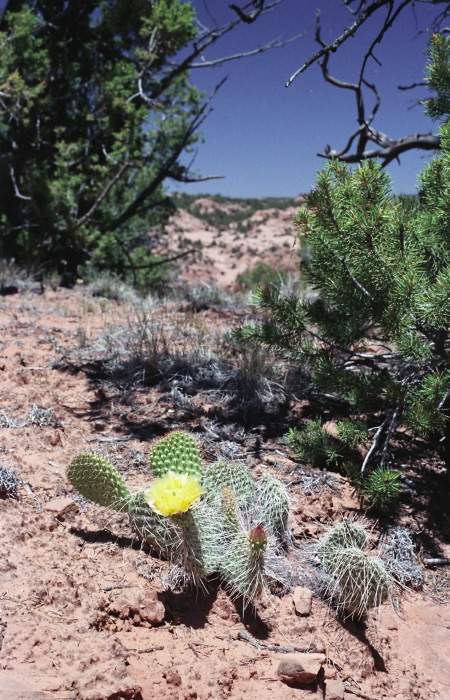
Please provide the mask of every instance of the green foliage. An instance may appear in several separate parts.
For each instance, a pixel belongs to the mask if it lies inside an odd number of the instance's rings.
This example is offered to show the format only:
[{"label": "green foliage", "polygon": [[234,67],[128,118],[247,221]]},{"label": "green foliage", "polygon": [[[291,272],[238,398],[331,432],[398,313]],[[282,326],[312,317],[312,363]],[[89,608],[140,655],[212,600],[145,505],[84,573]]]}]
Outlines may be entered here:
[{"label": "green foliage", "polygon": [[401,488],[400,473],[383,467],[378,467],[361,480],[359,489],[361,494],[367,502],[370,507],[382,512],[387,512],[392,510],[395,506],[399,496]]},{"label": "green foliage", "polygon": [[323,422],[319,417],[306,422],[300,429],[295,428],[291,428],[286,436],[286,440],[293,451],[295,458],[300,461],[308,463],[318,468],[326,468],[332,466],[338,466],[342,463],[344,456],[344,451],[343,446],[340,441],[325,430],[323,426]]},{"label": "green foliage", "polygon": [[[305,273],[319,295],[312,301],[294,295],[285,296],[271,286],[260,288],[256,298],[263,320],[257,325],[244,327],[236,334],[241,342],[256,342],[273,347],[308,371],[314,388],[354,415],[364,414],[368,428],[377,427],[376,438],[370,457],[384,467],[390,441],[401,422],[405,422],[412,433],[440,441],[444,437],[444,456],[450,468],[450,358],[449,353],[450,295],[450,121],[441,126],[442,152],[434,157],[420,177],[419,198],[393,196],[389,177],[376,162],[369,160],[353,171],[341,162],[331,161],[318,176],[316,186],[298,212],[296,224],[311,253],[310,259],[304,263]],[[427,107],[434,117],[450,115],[447,102],[450,91],[450,38],[434,35],[430,45],[429,82],[438,92],[438,100]],[[320,430],[316,421],[300,435],[292,433],[289,438],[303,458],[323,466],[333,462],[335,445]]]},{"label": "green foliage", "polygon": [[196,132],[203,110],[201,94],[189,83],[188,70],[173,71],[173,56],[194,38],[197,30],[192,4],[178,0],[137,0],[131,4],[124,0],[98,0],[80,5],[70,1],[65,9],[54,0],[20,3],[19,9],[9,2],[1,27],[0,86],[2,97],[0,108],[0,160],[3,189],[0,200],[4,214],[1,225],[2,257],[15,258],[18,263],[45,265],[75,275],[92,276],[92,269],[113,271],[143,288],[159,280],[164,269],[153,250],[173,206],[162,185],[168,177],[182,178],[188,170],[178,163],[179,155],[197,140]]}]

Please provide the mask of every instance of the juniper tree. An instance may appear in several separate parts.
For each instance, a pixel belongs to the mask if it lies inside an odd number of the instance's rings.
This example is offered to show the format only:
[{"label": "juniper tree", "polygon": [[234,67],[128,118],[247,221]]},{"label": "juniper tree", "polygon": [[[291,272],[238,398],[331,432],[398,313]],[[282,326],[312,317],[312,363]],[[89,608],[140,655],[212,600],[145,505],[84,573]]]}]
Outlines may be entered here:
[{"label": "juniper tree", "polygon": [[[191,82],[190,70],[195,63],[202,66],[202,53],[243,21],[231,9],[228,23],[208,29],[198,23],[191,2],[177,0],[7,0],[0,25],[0,258],[14,258],[18,264],[40,265],[83,276],[92,268],[111,270],[138,283],[159,267],[160,233],[173,207],[164,184],[171,180],[187,182],[202,179],[180,160],[181,155],[192,150],[198,138],[198,130],[209,110],[209,100]],[[273,9],[281,0],[274,0],[255,9],[251,1],[242,7],[253,19]],[[276,40],[258,51],[284,43]]]},{"label": "juniper tree", "polygon": [[376,161],[368,160],[352,172],[342,162],[332,161],[319,173],[316,186],[307,197],[296,218],[299,235],[310,249],[311,257],[304,270],[319,295],[310,301],[295,295],[283,296],[275,286],[259,288],[256,299],[264,318],[259,325],[243,327],[238,333],[239,340],[252,340],[269,345],[308,368],[314,389],[345,403],[352,416],[367,416],[367,451],[361,470],[369,464],[382,466],[388,462],[390,441],[399,425],[405,424],[414,435],[424,435],[442,441],[447,470],[450,474],[450,345],[450,119],[450,39],[434,34],[429,47],[428,82],[438,95],[427,102],[427,111],[433,118],[446,117],[441,129],[442,152],[434,157],[421,175],[418,198],[393,196],[389,177]]}]

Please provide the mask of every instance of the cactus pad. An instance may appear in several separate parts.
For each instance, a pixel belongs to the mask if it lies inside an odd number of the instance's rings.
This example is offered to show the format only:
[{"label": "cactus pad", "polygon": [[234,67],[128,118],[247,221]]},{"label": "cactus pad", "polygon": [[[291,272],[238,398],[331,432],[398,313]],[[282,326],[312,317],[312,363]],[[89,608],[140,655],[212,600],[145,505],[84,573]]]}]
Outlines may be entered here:
[{"label": "cactus pad", "polygon": [[72,485],[77,489],[82,496],[100,505],[120,511],[127,510],[131,495],[122,478],[116,469],[105,459],[93,453],[82,453],[74,458],[67,470],[67,476]]},{"label": "cactus pad", "polygon": [[329,564],[329,573],[331,578],[326,591],[327,596],[337,604],[339,609],[350,615],[358,617],[366,613],[368,609],[378,606],[389,597],[390,587],[390,578],[381,559],[366,554],[360,549],[356,547],[351,547],[336,551],[333,561],[333,569]]},{"label": "cactus pad", "polygon": [[288,518],[290,507],[290,500],[287,489],[279,480],[269,475],[265,475],[260,480],[258,484],[259,506],[265,525],[280,542],[286,542],[289,536],[288,523]]},{"label": "cactus pad", "polygon": [[246,505],[249,501],[255,489],[255,484],[252,475],[248,468],[241,464],[237,463],[219,462],[208,465],[203,480],[203,485],[207,493],[207,497],[210,501],[215,499],[223,487],[228,487],[234,493],[236,500],[238,506]]},{"label": "cactus pad", "polygon": [[195,439],[187,433],[180,431],[176,431],[159,441],[153,447],[149,459],[149,463],[152,471],[155,477],[162,477],[169,471],[181,474],[188,474],[200,478],[202,474],[201,460],[199,448]]},{"label": "cactus pad", "polygon": [[162,517],[151,508],[144,497],[144,491],[133,494],[129,502],[128,510],[131,523],[141,538],[145,541],[156,551],[170,559],[173,548],[176,546],[180,536],[179,530],[170,519]]},{"label": "cactus pad", "polygon": [[322,568],[328,574],[334,567],[334,559],[336,552],[346,549],[350,547],[362,550],[367,546],[368,538],[366,530],[361,525],[345,520],[343,522],[336,525],[320,541],[318,547],[318,552]]}]

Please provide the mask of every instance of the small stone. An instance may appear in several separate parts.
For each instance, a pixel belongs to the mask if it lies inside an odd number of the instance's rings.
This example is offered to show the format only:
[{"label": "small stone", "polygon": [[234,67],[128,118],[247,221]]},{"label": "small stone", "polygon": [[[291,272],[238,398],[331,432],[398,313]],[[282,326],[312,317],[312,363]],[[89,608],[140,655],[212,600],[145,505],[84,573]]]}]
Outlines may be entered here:
[{"label": "small stone", "polygon": [[178,686],[182,685],[182,680],[180,675],[177,670],[169,669],[165,674],[166,682],[171,685]]},{"label": "small stone", "polygon": [[58,499],[53,499],[44,504],[44,510],[50,513],[58,520],[62,522],[76,515],[79,511],[79,505],[69,498],[56,498]]},{"label": "small stone", "polygon": [[334,666],[326,666],[324,672],[325,679],[335,679],[337,675],[337,674],[336,670]]},{"label": "small stone", "polygon": [[316,654],[298,653],[296,654],[286,654],[284,658],[280,663],[277,670],[280,680],[286,683],[302,683],[306,684],[313,683],[316,679],[319,672],[326,660],[325,654]]},{"label": "small stone", "polygon": [[293,601],[295,609],[297,614],[301,616],[306,616],[310,614],[312,605],[312,592],[310,589],[302,587],[295,587],[293,594]]},{"label": "small stone", "polygon": [[158,599],[156,592],[143,591],[130,589],[129,591],[122,593],[110,602],[108,606],[108,612],[124,620],[130,618],[137,627],[141,622],[145,622],[153,626],[163,623],[165,615],[165,609],[163,603]]},{"label": "small stone", "polygon": [[344,700],[345,689],[344,684],[341,679],[328,679],[326,683],[325,700]]}]

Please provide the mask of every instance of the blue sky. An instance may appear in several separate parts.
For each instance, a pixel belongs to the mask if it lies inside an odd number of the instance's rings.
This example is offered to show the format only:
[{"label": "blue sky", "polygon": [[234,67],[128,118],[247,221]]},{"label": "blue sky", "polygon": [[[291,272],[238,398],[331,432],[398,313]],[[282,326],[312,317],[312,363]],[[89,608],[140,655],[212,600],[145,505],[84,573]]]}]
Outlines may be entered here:
[{"label": "blue sky", "polygon": [[[198,145],[194,168],[203,175],[216,174],[225,175],[224,179],[187,185],[177,185],[176,189],[194,194],[207,192],[237,197],[292,196],[309,191],[323,162],[316,154],[328,144],[335,150],[341,149],[356,125],[353,93],[335,88],[323,82],[318,65],[312,66],[286,89],[285,82],[319,46],[314,41],[314,23],[316,8],[321,8],[323,39],[328,42],[339,35],[352,18],[340,0],[285,0],[271,14],[235,31],[205,54],[206,60],[259,46],[276,37],[289,38],[310,27],[309,32],[292,44],[244,60],[227,63],[220,67],[195,69],[191,81],[208,94],[225,75],[228,80],[213,100],[213,111],[202,127],[205,142]],[[426,133],[438,129],[423,113],[423,106],[412,104],[427,95],[426,87],[406,92],[397,90],[397,84],[407,85],[423,79],[427,35],[418,33],[427,27],[432,7],[419,3],[414,12],[409,8],[377,49],[376,55],[381,66],[371,60],[369,78],[376,82],[382,96],[382,105],[373,125],[394,139],[415,132]],[[332,74],[343,80],[356,81],[361,57],[379,22],[370,22],[331,58],[329,67]],[[402,156],[400,166],[395,162],[387,169],[392,178],[394,191],[412,193],[416,191],[418,173],[432,156],[425,152],[410,152]],[[199,18],[207,27],[212,25],[207,9],[220,21],[226,21],[235,16],[227,0],[192,0]]]}]

